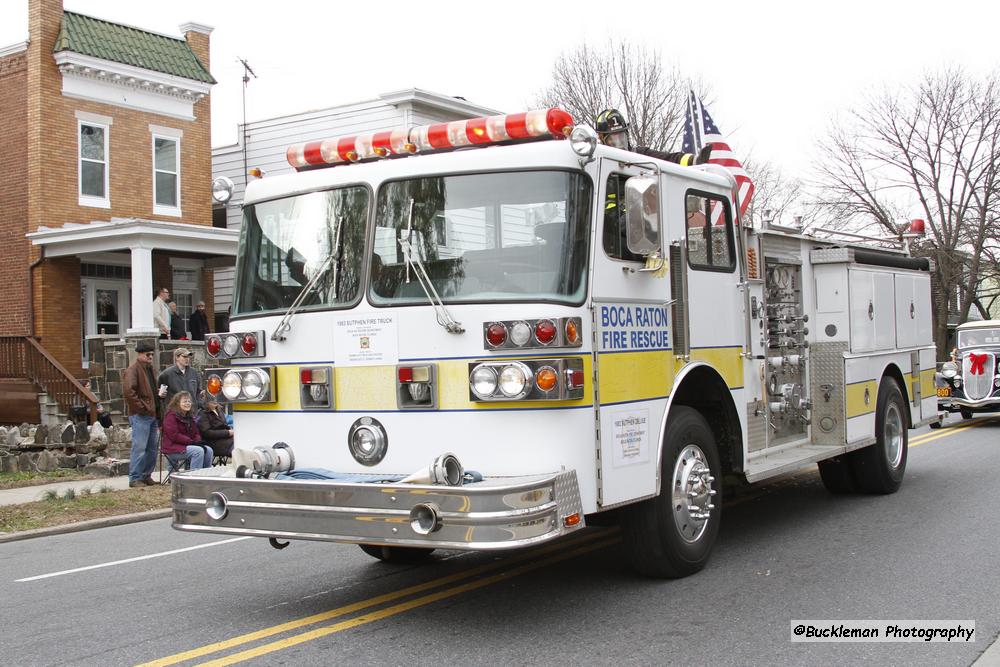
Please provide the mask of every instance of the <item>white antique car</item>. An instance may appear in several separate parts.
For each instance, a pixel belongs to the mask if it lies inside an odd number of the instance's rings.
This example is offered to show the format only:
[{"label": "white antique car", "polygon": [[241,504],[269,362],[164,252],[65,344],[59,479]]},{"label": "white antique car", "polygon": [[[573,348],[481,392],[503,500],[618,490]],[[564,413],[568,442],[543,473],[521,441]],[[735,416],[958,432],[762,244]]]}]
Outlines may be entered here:
[{"label": "white antique car", "polygon": [[959,325],[956,332],[957,345],[953,361],[945,362],[941,367],[936,379],[939,407],[942,411],[960,412],[964,419],[969,419],[977,412],[1000,412],[1000,372],[997,365],[1000,357],[1000,320],[985,320]]}]

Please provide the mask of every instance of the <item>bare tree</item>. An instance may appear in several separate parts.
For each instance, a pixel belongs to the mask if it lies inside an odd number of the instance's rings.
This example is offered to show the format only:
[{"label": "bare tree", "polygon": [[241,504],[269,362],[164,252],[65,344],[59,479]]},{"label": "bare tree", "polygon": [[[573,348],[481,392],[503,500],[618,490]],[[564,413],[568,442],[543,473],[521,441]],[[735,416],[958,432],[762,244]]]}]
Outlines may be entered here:
[{"label": "bare tree", "polygon": [[821,147],[822,159],[817,163],[824,189],[822,203],[843,225],[873,226],[895,237],[906,212],[916,210],[928,221],[928,236],[916,249],[935,260],[935,281],[943,297],[934,300],[935,337],[940,357],[945,355],[950,297],[957,294],[959,320],[964,321],[975,303],[983,276],[996,272],[983,262],[997,238],[996,218],[1000,188],[1000,85],[995,74],[979,81],[958,68],[924,76],[917,86],[896,91],[887,91],[868,100],[862,108],[851,112],[846,122],[835,125]]},{"label": "bare tree", "polygon": [[806,184],[802,180],[786,176],[778,165],[772,162],[756,160],[750,155],[744,162],[744,167],[754,184],[755,191],[745,214],[745,220],[756,227],[766,221],[773,221],[790,226],[798,224],[805,229],[815,222],[818,212],[815,206],[810,205]]},{"label": "bare tree", "polygon": [[[628,121],[630,138],[634,146],[646,146],[660,150],[668,150],[679,143],[683,132],[687,94],[689,82],[676,67],[664,67],[659,52],[620,41],[610,41],[605,49],[595,49],[585,44],[568,53],[563,54],[555,61],[551,85],[540,93],[536,101],[541,106],[558,106],[568,111],[577,122],[594,125],[598,114],[604,109],[615,108],[622,112]],[[695,86],[700,90],[704,87],[695,82]]]}]

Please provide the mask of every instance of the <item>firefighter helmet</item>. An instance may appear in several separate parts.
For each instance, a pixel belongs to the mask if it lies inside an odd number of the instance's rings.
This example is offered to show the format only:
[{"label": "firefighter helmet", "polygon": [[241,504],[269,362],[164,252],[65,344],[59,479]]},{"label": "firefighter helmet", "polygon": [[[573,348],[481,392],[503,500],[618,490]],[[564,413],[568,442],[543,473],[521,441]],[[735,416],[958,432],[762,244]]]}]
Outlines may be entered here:
[{"label": "firefighter helmet", "polygon": [[628,130],[628,125],[623,115],[617,109],[608,109],[601,112],[598,116],[596,122],[596,129],[602,142],[608,145],[629,149]]}]

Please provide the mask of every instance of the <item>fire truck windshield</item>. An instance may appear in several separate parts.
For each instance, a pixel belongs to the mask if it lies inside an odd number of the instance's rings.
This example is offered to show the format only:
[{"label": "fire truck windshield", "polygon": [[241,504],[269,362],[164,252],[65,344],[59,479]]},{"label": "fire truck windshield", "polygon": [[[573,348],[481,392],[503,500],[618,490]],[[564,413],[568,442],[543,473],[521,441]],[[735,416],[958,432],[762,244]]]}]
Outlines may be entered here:
[{"label": "fire truck windshield", "polygon": [[[294,196],[245,206],[237,270],[238,280],[234,296],[233,315],[287,310],[313,277],[317,277],[316,285],[303,298],[301,310],[351,305],[358,298],[369,200],[369,191],[362,187],[349,187]],[[336,250],[338,223],[340,227],[340,261],[326,262]]]},{"label": "fire truck windshield", "polygon": [[400,239],[406,239],[425,268],[431,284],[444,302],[463,302],[543,300],[578,303],[585,298],[591,193],[590,181],[580,174],[557,171],[535,171],[430,177],[390,182],[381,187],[377,200],[370,295],[372,303],[385,305],[426,303],[427,298],[410,263],[406,262]]}]

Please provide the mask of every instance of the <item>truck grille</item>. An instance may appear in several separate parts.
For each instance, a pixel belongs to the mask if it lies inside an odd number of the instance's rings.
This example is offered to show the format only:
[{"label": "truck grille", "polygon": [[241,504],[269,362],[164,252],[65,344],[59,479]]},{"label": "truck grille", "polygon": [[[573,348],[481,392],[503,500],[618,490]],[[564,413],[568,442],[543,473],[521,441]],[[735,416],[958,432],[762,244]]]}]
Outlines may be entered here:
[{"label": "truck grille", "polygon": [[994,354],[990,353],[985,353],[986,358],[981,374],[971,374],[972,363],[969,354],[963,358],[963,374],[964,390],[967,397],[971,400],[979,400],[985,398],[990,394],[993,387],[994,370],[996,367],[996,359]]}]

